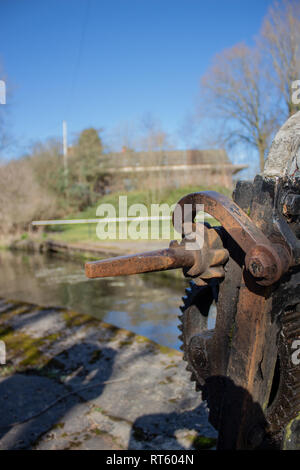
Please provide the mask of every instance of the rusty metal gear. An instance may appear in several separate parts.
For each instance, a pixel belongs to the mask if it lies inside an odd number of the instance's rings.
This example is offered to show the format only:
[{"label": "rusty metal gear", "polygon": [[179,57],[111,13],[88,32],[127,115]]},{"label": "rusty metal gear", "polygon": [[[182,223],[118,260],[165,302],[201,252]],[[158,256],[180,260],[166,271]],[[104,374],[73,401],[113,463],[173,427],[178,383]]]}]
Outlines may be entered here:
[{"label": "rusty metal gear", "polygon": [[[274,435],[281,434],[288,424],[298,416],[300,403],[300,365],[292,364],[293,340],[299,340],[300,330],[300,304],[285,309],[281,317],[282,326],[278,343],[278,354],[269,401],[266,411],[266,416],[270,432]],[[209,374],[207,367],[207,359],[203,351],[199,351],[197,363],[191,359],[190,350],[194,338],[213,333],[208,321],[210,316],[211,308],[218,298],[218,281],[214,280],[205,286],[198,286],[191,280],[190,285],[185,291],[186,295],[182,297],[183,304],[180,308],[181,312],[179,316],[180,323],[177,328],[181,331],[179,338],[182,342],[180,348],[183,352],[183,358],[187,363],[186,370],[191,373],[190,380],[194,382],[196,391],[204,392],[205,381]],[[215,410],[210,410],[210,414],[216,415]]]},{"label": "rusty metal gear", "polygon": [[208,281],[206,285],[198,286],[194,281],[190,281],[189,286],[185,291],[186,295],[182,297],[183,304],[180,308],[182,314],[178,317],[180,321],[178,328],[181,332],[179,338],[182,342],[180,348],[183,352],[183,359],[188,362],[186,368],[191,374],[191,380],[196,382],[196,390],[200,391],[205,381],[206,375],[208,371],[206,371],[207,359],[204,355],[201,359],[198,355],[198,365],[200,365],[200,369],[196,366],[195,362],[190,359],[189,350],[194,338],[205,333],[209,335],[212,330],[209,323],[213,323],[214,317],[213,308],[218,298],[218,289],[219,283],[217,279],[213,279]]},{"label": "rusty metal gear", "polygon": [[299,414],[300,400],[300,364],[293,363],[293,344],[295,340],[299,340],[300,334],[300,304],[286,308],[281,317],[282,329],[281,327],[278,349],[278,356],[274,374],[273,384],[266,415],[272,432],[279,432],[291,422]]},{"label": "rusty metal gear", "polygon": [[192,238],[198,235],[198,238],[203,240],[203,248],[195,251],[194,262],[193,266],[189,267],[184,267],[183,270],[184,275],[189,278],[193,278],[194,283],[198,286],[205,286],[211,279],[222,278],[225,276],[224,265],[227,261],[229,257],[228,251],[224,248],[220,232],[217,227],[211,227],[209,223],[201,224],[193,224],[192,225],[192,233],[187,232],[181,243],[185,247],[191,234]]}]

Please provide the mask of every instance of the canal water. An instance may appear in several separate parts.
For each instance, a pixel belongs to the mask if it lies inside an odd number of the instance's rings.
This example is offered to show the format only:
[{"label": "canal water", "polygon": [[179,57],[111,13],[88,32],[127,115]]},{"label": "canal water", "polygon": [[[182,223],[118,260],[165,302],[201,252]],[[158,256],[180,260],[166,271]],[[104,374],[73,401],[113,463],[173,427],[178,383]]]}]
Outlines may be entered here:
[{"label": "canal water", "polygon": [[163,345],[179,349],[180,343],[178,339],[179,331],[177,327],[179,322],[178,318],[181,301],[187,282],[183,277],[178,279],[155,273],[123,277],[91,280],[85,277],[83,261],[65,259],[54,255],[32,254],[21,252],[0,251],[0,296],[17,300],[35,303],[44,306],[60,306],[70,308],[82,313],[90,314],[96,318],[145,336]]}]

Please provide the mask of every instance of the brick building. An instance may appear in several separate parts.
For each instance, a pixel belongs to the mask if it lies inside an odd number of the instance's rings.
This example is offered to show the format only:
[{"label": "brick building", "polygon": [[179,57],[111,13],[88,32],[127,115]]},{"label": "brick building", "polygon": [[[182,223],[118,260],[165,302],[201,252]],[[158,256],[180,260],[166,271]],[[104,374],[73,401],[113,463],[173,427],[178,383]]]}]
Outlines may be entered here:
[{"label": "brick building", "polygon": [[248,166],[246,165],[235,165],[231,163],[225,150],[221,149],[210,149],[208,150],[177,150],[138,152],[132,151],[126,151],[107,155],[107,166],[106,170],[112,177],[112,184],[115,189],[125,190],[136,189],[172,187],[179,187],[189,185],[198,186],[196,185],[213,186],[217,185],[232,188],[233,182],[233,175]]}]

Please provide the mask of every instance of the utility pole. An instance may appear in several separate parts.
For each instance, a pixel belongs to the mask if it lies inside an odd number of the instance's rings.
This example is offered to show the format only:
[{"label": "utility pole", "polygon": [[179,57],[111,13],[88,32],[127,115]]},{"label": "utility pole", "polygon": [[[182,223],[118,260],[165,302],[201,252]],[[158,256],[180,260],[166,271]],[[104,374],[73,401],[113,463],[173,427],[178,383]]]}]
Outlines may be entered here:
[{"label": "utility pole", "polygon": [[64,179],[65,189],[67,189],[68,183],[68,165],[67,154],[68,150],[67,141],[67,125],[66,121],[63,121],[63,154],[64,174]]}]

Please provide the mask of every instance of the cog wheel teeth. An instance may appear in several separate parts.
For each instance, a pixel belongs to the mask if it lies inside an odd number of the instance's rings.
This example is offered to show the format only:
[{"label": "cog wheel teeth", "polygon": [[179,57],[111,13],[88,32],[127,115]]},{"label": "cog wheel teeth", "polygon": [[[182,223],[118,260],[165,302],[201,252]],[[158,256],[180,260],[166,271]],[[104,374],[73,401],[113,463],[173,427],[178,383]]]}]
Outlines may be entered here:
[{"label": "cog wheel teeth", "polygon": [[208,316],[204,313],[208,302],[217,302],[218,286],[218,281],[214,282],[209,281],[205,286],[200,286],[196,284],[194,280],[189,280],[189,287],[185,289],[186,295],[182,296],[183,305],[180,306],[180,310],[183,314],[178,316],[180,323],[178,327],[182,333],[179,337],[182,341],[180,348],[183,353],[183,360],[187,362],[186,371],[190,373],[190,381],[194,383],[196,392],[203,392],[204,389],[205,379],[203,379],[203,384],[201,377],[199,377],[197,369],[193,365],[190,360],[188,352],[188,345],[191,334],[193,336],[194,328],[190,331],[188,322],[190,315],[195,315],[194,327],[196,326],[195,335],[197,332],[197,315],[199,315],[199,334],[202,330],[203,324],[203,318]]},{"label": "cog wheel teeth", "polygon": [[[178,316],[180,323],[177,328],[182,332],[178,337],[182,342],[180,348],[183,352],[183,360],[187,362],[186,371],[191,373],[190,379],[192,382],[196,382],[196,390],[201,391],[202,389],[200,385],[197,380],[197,377],[192,365],[189,362],[188,356],[186,350],[186,340],[187,342],[184,326],[186,315],[187,310],[194,305],[196,305],[195,300],[198,299],[198,295],[201,291],[206,293],[207,286],[205,287],[205,291],[203,291],[203,286],[198,286],[193,280],[189,280],[189,286],[185,290],[186,295],[182,296],[183,305],[180,306],[180,310],[183,314]],[[202,315],[200,311],[199,310],[199,315]]]},{"label": "cog wheel teeth", "polygon": [[298,339],[300,312],[299,304],[293,311],[287,311],[283,313],[282,320],[282,328],[280,333],[279,346],[280,372],[280,382],[278,391],[273,403],[271,403],[267,416],[269,422],[273,432],[279,431],[295,418],[299,412],[300,396],[300,366],[291,364],[291,349],[292,339]]}]

